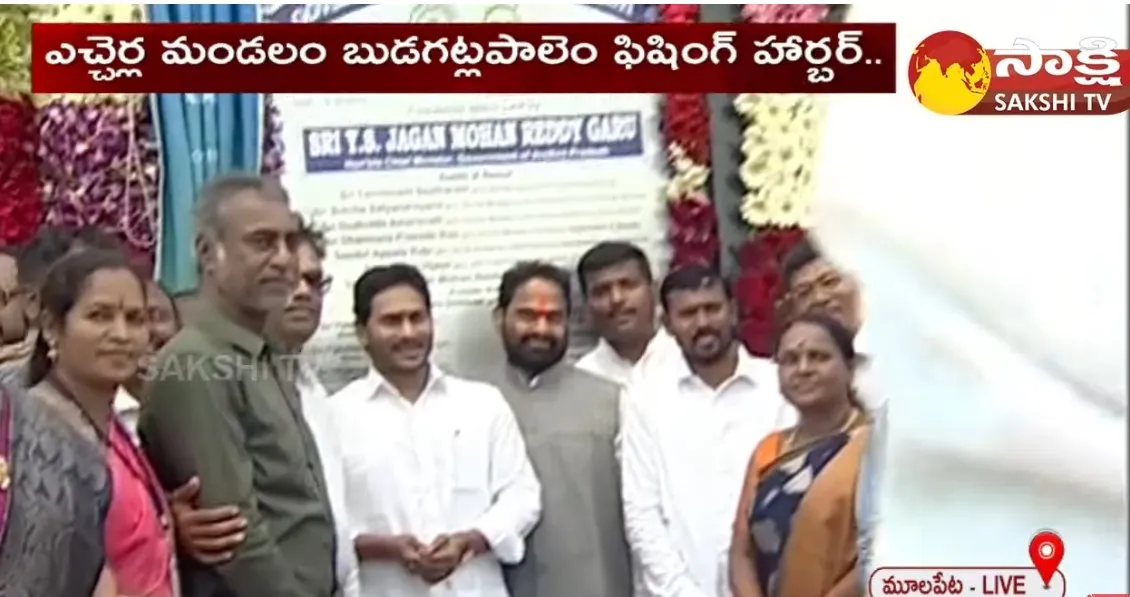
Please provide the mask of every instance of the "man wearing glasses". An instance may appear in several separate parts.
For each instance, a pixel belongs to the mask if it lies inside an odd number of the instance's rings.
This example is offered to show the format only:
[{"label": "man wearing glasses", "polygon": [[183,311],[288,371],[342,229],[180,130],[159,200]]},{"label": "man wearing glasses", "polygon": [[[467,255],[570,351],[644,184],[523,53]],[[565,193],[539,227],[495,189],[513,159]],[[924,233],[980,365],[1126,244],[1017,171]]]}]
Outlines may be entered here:
[{"label": "man wearing glasses", "polygon": [[[303,413],[315,439],[323,467],[328,492],[338,533],[336,561],[338,581],[342,597],[356,597],[358,593],[357,563],[348,527],[344,499],[344,465],[336,435],[328,422],[328,394],[319,380],[310,360],[302,355],[303,347],[315,333],[319,324],[325,295],[332,283],[332,277],[325,275],[322,264],[326,250],[324,234],[299,218],[300,241],[296,248],[300,281],[284,310],[272,315],[268,323],[269,335],[290,355],[285,368],[299,390]],[[172,506],[181,547],[194,558],[206,564],[219,564],[231,558],[233,549],[243,541],[242,530],[245,523],[234,506],[199,511],[183,503]]]}]

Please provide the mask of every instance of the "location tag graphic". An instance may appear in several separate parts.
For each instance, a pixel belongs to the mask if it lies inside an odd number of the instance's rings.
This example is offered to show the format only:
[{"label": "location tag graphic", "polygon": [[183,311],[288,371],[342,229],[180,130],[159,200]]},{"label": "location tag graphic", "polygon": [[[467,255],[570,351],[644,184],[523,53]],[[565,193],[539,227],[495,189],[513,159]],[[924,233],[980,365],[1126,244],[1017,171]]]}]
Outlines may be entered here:
[{"label": "location tag graphic", "polygon": [[1062,539],[1055,532],[1044,530],[1036,534],[1030,542],[1029,553],[1031,560],[1038,572],[1047,589],[1064,556],[1064,545]]}]

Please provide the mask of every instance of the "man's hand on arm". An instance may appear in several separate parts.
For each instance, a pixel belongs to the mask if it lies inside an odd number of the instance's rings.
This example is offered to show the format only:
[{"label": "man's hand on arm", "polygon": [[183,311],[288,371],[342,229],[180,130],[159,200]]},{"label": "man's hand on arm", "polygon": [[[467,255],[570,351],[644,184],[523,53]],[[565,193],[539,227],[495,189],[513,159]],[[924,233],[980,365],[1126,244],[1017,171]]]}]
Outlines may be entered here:
[{"label": "man's hand on arm", "polygon": [[189,556],[204,564],[213,565],[228,561],[233,557],[235,548],[242,544],[246,537],[247,521],[240,514],[238,508],[231,506],[224,506],[208,509],[199,509],[196,502],[200,489],[199,479],[194,477],[169,495],[170,507],[177,535],[178,544]]},{"label": "man's hand on arm", "polygon": [[[206,509],[233,505],[247,522],[244,540],[232,549],[232,559],[214,565],[214,570],[221,576],[228,591],[235,597],[308,597],[296,578],[292,567],[282,556],[265,522],[260,516],[253,484],[254,465],[246,449],[246,441],[237,406],[241,391],[218,370],[206,370],[190,376],[158,377],[150,382],[140,421],[140,430],[143,442],[159,475],[168,488],[182,485],[194,476],[199,478],[198,507]],[[207,356],[182,354],[168,357],[185,359],[196,358],[207,367],[216,360]]]}]

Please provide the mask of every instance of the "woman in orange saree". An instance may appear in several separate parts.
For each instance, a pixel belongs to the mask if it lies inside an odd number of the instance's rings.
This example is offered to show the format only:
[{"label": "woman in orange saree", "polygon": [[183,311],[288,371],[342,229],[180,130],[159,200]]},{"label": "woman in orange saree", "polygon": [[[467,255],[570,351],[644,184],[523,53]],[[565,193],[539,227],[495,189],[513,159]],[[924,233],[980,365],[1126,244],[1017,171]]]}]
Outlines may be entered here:
[{"label": "woman in orange saree", "polygon": [[800,413],[796,427],[772,433],[760,442],[749,464],[734,525],[730,554],[731,584],[735,597],[859,597],[861,590],[858,568],[858,531],[855,513],[857,480],[869,430],[869,419],[855,399],[852,384],[855,356],[851,333],[834,319],[819,315],[805,315],[791,321],[783,330],[776,353],[782,394]]}]

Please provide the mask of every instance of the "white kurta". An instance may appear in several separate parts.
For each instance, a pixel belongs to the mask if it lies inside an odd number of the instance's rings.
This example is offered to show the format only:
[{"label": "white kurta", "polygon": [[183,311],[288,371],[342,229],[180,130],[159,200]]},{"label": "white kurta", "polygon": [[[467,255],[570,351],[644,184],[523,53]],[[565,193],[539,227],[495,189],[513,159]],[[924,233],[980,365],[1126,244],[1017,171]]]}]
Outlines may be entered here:
[{"label": "white kurta", "polygon": [[444,582],[432,588],[395,562],[362,562],[359,570],[362,597],[508,597],[499,563],[519,563],[525,554],[525,537],[538,521],[541,505],[541,489],[527,455],[526,448],[512,411],[497,387],[461,379],[435,370],[424,393],[413,403],[404,399],[376,371],[347,385],[331,399],[346,464],[346,502],[354,537],[366,533],[386,535],[411,534],[427,545],[439,535],[476,529],[490,542],[493,552],[465,562]]},{"label": "white kurta", "polygon": [[749,459],[757,443],[770,432],[794,424],[796,411],[781,397],[774,363],[752,357],[742,350],[736,375],[713,390],[691,373],[684,360],[683,372],[631,385],[625,399],[622,445],[623,500],[628,541],[640,568],[638,576],[643,584],[635,593],[651,597],[721,597],[729,594],[727,558],[733,520]]},{"label": "white kurta", "polygon": [[296,383],[301,399],[303,413],[317,446],[324,473],[328,496],[337,529],[337,579],[342,591],[342,597],[359,597],[358,565],[352,542],[345,500],[344,461],[337,431],[332,420],[328,394],[311,367],[304,366],[300,369]]},{"label": "white kurta", "polygon": [[[1125,591],[1126,538],[1126,289],[1126,121],[1111,117],[1032,118],[956,118],[933,115],[916,103],[901,76],[898,97],[830,98],[818,172],[816,234],[832,258],[859,276],[866,300],[871,368],[888,398],[885,470],[879,490],[880,519],[874,565],[924,565],[1029,566],[1028,541],[1041,528],[1056,530],[1066,543],[1062,569],[1069,585],[1081,593]],[[1077,47],[1081,38],[1106,34],[1125,46],[1125,6],[1083,11],[1066,5],[1033,11],[1029,5],[1006,2],[956,14],[951,7],[901,3],[853,6],[852,21],[899,23],[899,56],[908,56],[919,40],[940,29],[955,29],[972,34],[986,47],[1006,47],[1017,35],[1037,40],[1041,48]]]}]

